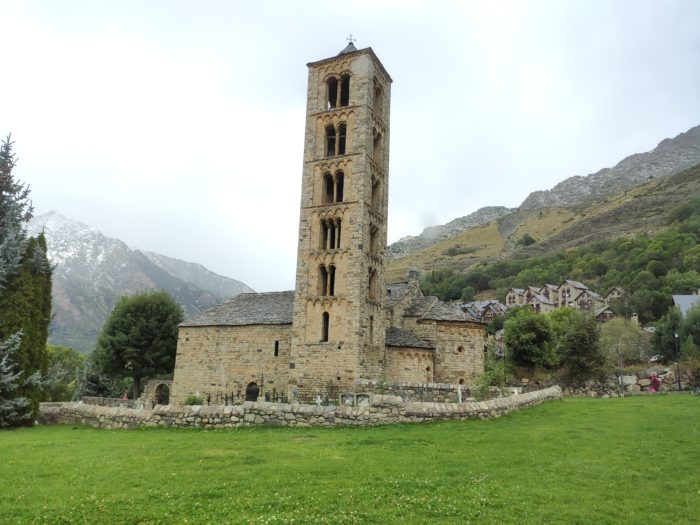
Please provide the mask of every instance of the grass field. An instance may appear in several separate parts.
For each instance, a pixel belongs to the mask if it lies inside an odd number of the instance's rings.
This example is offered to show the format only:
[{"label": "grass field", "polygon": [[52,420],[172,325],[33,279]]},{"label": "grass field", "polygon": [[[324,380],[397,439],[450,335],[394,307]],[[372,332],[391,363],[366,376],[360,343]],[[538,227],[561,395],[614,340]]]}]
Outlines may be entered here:
[{"label": "grass field", "polygon": [[257,428],[227,431],[165,430],[106,431],[74,426],[39,427],[0,432],[0,522],[5,523],[443,523],[700,523],[700,398],[661,396],[604,400],[572,399],[552,402],[494,420],[362,428],[314,429]]}]

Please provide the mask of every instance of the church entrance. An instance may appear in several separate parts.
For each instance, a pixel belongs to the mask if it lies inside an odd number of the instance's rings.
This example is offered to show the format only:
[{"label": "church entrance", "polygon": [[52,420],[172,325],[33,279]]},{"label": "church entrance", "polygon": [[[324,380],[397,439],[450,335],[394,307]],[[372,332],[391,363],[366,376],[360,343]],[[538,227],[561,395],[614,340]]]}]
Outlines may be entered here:
[{"label": "church entrance", "polygon": [[159,384],[155,391],[155,403],[161,405],[168,405],[169,401],[170,390],[167,384]]},{"label": "church entrance", "polygon": [[246,401],[257,401],[259,394],[259,388],[257,384],[252,382],[247,385],[246,390],[246,398],[245,396]]}]

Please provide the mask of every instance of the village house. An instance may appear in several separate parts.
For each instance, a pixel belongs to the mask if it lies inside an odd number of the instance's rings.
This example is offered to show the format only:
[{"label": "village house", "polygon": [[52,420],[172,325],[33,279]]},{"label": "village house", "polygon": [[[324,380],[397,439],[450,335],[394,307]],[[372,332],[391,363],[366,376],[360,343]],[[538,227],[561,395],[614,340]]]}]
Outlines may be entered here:
[{"label": "village house", "polygon": [[308,401],[334,398],[338,392],[355,390],[357,383],[383,382],[471,384],[484,373],[485,322],[433,297],[424,296],[413,273],[404,284],[385,285],[391,78],[371,48],[357,50],[351,41],[337,56],[308,64],[308,85],[296,280],[294,291],[242,294],[188,320],[180,325],[171,400],[180,404],[191,394],[205,395],[211,400],[222,402],[267,398]]}]

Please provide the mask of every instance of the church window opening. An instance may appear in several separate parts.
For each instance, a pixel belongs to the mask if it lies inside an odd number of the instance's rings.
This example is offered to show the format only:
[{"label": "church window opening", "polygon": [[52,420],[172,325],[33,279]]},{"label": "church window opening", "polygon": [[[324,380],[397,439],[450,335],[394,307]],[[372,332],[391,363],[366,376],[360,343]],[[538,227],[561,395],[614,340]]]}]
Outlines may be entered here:
[{"label": "church window opening", "polygon": [[457,349],[457,351],[458,353],[462,353],[464,349],[463,346],[459,346]]},{"label": "church window opening", "polygon": [[335,177],[336,189],[335,194],[336,192],[336,199],[335,197],[336,202],[343,202],[344,194],[343,196],[344,190],[344,173],[341,171],[337,172]]},{"label": "church window opening", "polygon": [[320,244],[321,250],[331,250],[340,249],[341,243],[341,219],[327,219],[321,221],[321,240]]},{"label": "church window opening", "polygon": [[344,155],[346,148],[346,124],[343,123],[338,126],[338,155]]},{"label": "church window opening", "polygon": [[326,157],[330,157],[335,155],[336,147],[336,132],[333,126],[330,125],[326,127]]},{"label": "church window opening", "polygon": [[376,226],[372,225],[370,227],[370,253],[377,256],[379,249],[379,230]]},{"label": "church window opening", "polygon": [[322,328],[321,341],[324,342],[328,342],[329,338],[329,314],[328,312],[324,312],[322,316]]},{"label": "church window opening", "polygon": [[259,394],[259,388],[257,384],[252,382],[247,385],[246,390],[246,401],[257,401]]},{"label": "church window opening", "polygon": [[371,197],[371,203],[373,207],[378,208],[379,206],[380,182],[378,178],[374,177],[372,178]]},{"label": "church window opening", "polygon": [[327,80],[327,86],[328,95],[327,104],[327,109],[333,109],[337,106],[338,90],[338,79],[334,77]]},{"label": "church window opening", "polygon": [[333,202],[334,194],[334,183],[332,175],[330,173],[326,173],[323,177],[323,184],[324,188],[323,197],[323,203],[326,204]]},{"label": "church window opening", "polygon": [[278,357],[279,353],[279,341],[275,341],[274,344],[274,357]]},{"label": "church window opening", "polygon": [[368,292],[368,296],[370,300],[376,300],[377,292],[377,287],[376,283],[377,279],[377,273],[375,269],[370,269],[369,271]]},{"label": "church window opening", "polygon": [[369,338],[370,344],[372,343],[374,335],[374,317],[370,315],[369,320]]},{"label": "church window opening", "polygon": [[350,75],[342,75],[340,81],[340,106],[344,107],[349,105],[350,85]]},{"label": "church window opening", "polygon": [[335,270],[336,270],[335,266],[331,265],[330,264],[328,271],[328,295],[333,296],[335,295]]},{"label": "church window opening", "polygon": [[328,232],[328,225],[327,221],[323,220],[321,222],[321,239],[320,248],[323,250],[329,249],[327,248]]},{"label": "church window opening", "polygon": [[373,106],[374,112],[378,115],[382,115],[382,89],[376,78],[374,81],[374,101]]},{"label": "church window opening", "polygon": [[328,290],[327,286],[328,280],[328,272],[325,266],[319,266],[318,289],[318,295],[322,296],[326,296]]},{"label": "church window opening", "polygon": [[334,221],[330,221],[329,234],[330,245],[330,249],[335,249],[336,245],[336,232],[335,223]]},{"label": "church window opening", "polygon": [[381,161],[381,157],[382,153],[381,150],[382,138],[380,133],[375,131],[373,142],[373,148],[372,157],[374,161],[378,163]]}]

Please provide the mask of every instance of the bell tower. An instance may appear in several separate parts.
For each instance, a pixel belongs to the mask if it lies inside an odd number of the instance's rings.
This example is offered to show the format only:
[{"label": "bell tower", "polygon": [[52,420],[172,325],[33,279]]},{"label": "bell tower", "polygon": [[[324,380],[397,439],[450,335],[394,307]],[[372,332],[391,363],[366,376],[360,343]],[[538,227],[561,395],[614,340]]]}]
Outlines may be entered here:
[{"label": "bell tower", "polygon": [[383,379],[385,369],[385,250],[387,239],[390,89],[392,80],[371,48],[357,50],[351,41],[337,56],[307,64],[309,69],[304,154],[292,339],[289,365],[290,396],[301,399],[334,396],[340,391],[353,388],[356,378]]}]

